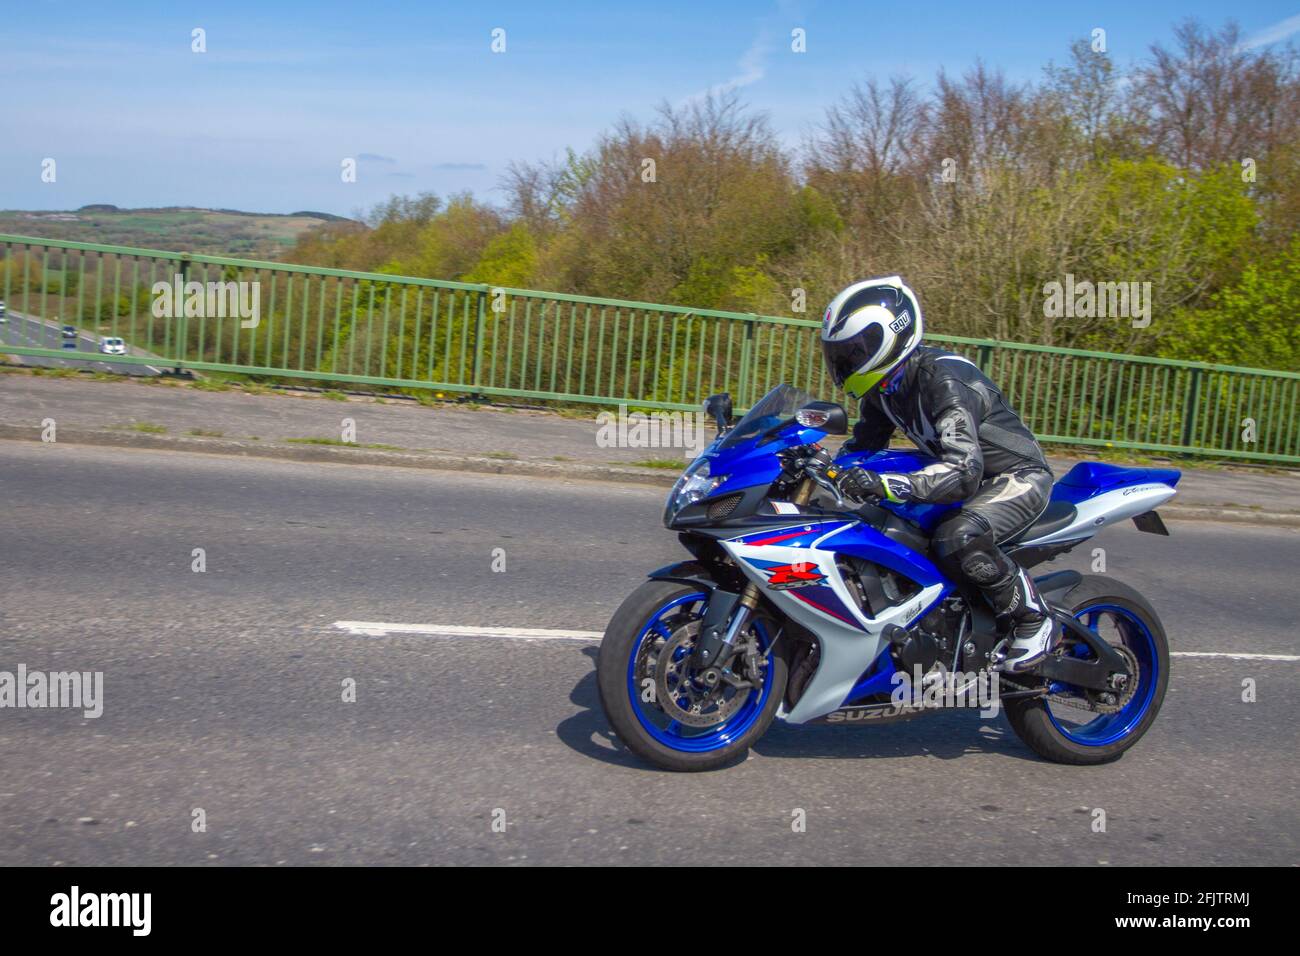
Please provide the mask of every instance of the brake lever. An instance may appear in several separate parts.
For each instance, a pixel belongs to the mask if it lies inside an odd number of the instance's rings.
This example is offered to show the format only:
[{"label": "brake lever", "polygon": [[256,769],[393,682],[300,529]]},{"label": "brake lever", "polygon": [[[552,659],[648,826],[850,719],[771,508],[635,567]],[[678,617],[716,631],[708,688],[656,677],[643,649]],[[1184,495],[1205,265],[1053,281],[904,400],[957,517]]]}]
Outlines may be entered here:
[{"label": "brake lever", "polygon": [[821,469],[805,467],[805,474],[813,480],[817,485],[830,493],[834,499],[837,506],[841,509],[845,509],[845,502],[838,487]]}]

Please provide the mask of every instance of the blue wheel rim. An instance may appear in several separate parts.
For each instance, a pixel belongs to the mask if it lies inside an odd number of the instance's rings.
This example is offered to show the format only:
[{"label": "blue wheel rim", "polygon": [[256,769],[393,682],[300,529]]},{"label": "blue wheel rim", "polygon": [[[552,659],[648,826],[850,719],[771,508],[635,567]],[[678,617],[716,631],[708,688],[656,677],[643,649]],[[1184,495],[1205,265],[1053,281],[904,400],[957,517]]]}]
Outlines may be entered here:
[{"label": "blue wheel rim", "polygon": [[[1048,716],[1056,730],[1069,740],[1082,746],[1100,747],[1120,741],[1137,727],[1150,709],[1160,677],[1160,663],[1155,641],[1149,629],[1139,616],[1125,608],[1109,604],[1099,604],[1082,608],[1074,617],[1096,633],[1102,616],[1109,616],[1115,620],[1124,646],[1136,658],[1140,670],[1138,687],[1129,701],[1117,713],[1101,715],[1084,724],[1061,723],[1051,709],[1050,702],[1046,709]],[[1086,652],[1086,645],[1079,645]]]},{"label": "blue wheel rim", "polygon": [[[672,721],[663,727],[651,718],[656,714],[662,721],[667,715],[652,705],[643,704],[636,681],[635,670],[644,642],[654,636],[667,637],[671,633],[662,621],[680,608],[691,604],[707,602],[708,593],[698,592],[681,596],[665,604],[652,614],[640,631],[630,652],[627,670],[627,692],[634,712],[642,727],[658,742],[674,750],[692,753],[712,752],[729,746],[751,728],[762,712],[770,696],[772,681],[767,679],[758,693],[751,690],[741,707],[725,721],[716,726],[701,729],[684,727]],[[770,674],[771,642],[761,624],[756,621],[753,626],[769,663]]]}]

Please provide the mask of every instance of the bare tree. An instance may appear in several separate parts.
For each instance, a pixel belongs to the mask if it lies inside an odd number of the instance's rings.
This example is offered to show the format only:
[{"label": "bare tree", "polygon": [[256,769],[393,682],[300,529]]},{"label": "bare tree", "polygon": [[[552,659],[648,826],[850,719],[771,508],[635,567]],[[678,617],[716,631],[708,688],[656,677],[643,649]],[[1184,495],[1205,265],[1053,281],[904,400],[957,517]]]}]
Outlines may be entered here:
[{"label": "bare tree", "polygon": [[1150,61],[1138,68],[1135,79],[1135,99],[1147,116],[1147,134],[1150,146],[1181,167],[1196,169],[1262,155],[1282,140],[1293,137],[1297,128],[1294,56],[1249,48],[1242,42],[1238,26],[1232,23],[1213,33],[1190,19],[1175,29],[1176,49],[1152,45]]}]

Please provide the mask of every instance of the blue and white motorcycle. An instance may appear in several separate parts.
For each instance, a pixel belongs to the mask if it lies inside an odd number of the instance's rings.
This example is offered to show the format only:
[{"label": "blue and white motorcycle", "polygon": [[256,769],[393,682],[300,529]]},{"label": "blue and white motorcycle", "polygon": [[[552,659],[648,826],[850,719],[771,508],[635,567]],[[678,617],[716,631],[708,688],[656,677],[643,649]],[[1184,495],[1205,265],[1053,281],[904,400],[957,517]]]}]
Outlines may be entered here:
[{"label": "blue and white motorcycle", "polygon": [[[859,506],[844,503],[834,481],[840,469],[860,463],[878,471],[905,472],[923,468],[931,460],[898,450],[833,459],[817,442],[849,430],[844,408],[782,384],[757,403],[733,428],[729,396],[714,396],[705,404],[720,426],[717,439],[687,468],[669,495],[664,518],[694,559],[657,570],[618,608],[603,637],[597,668],[601,701],[612,727],[632,751],[659,767],[682,771],[710,770],[738,760],[778,717],[788,722],[875,723],[969,703],[973,687],[992,687],[1016,734],[1039,755],[1062,764],[1096,764],[1116,759],[1148,731],[1161,706],[1170,673],[1166,636],[1155,611],[1136,590],[1110,577],[1061,571],[1034,579],[1060,626],[1057,644],[1042,665],[1021,674],[995,674],[1006,635],[981,595],[950,582],[928,557],[929,532],[952,506],[878,501]],[[1004,548],[1026,569],[1068,551],[1107,526],[1131,517],[1141,531],[1168,534],[1155,508],[1174,495],[1179,471],[1080,463],[1056,483],[1049,506],[1034,524]]]}]

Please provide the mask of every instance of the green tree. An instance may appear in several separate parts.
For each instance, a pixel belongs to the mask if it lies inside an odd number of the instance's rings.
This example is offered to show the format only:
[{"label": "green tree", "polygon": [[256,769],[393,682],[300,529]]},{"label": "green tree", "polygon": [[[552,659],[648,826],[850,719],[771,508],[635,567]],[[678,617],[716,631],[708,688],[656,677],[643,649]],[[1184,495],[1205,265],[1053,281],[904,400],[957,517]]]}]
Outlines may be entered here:
[{"label": "green tree", "polygon": [[1167,342],[1165,354],[1171,357],[1245,366],[1300,371],[1300,252],[1300,238],[1293,238],[1290,245],[1280,252],[1246,264],[1237,283],[1217,292],[1208,308],[1186,312],[1179,323],[1180,334]]},{"label": "green tree", "polygon": [[461,277],[461,281],[482,283],[513,288],[528,288],[535,274],[538,264],[538,248],[530,229],[521,221],[488,242],[477,262]]}]

